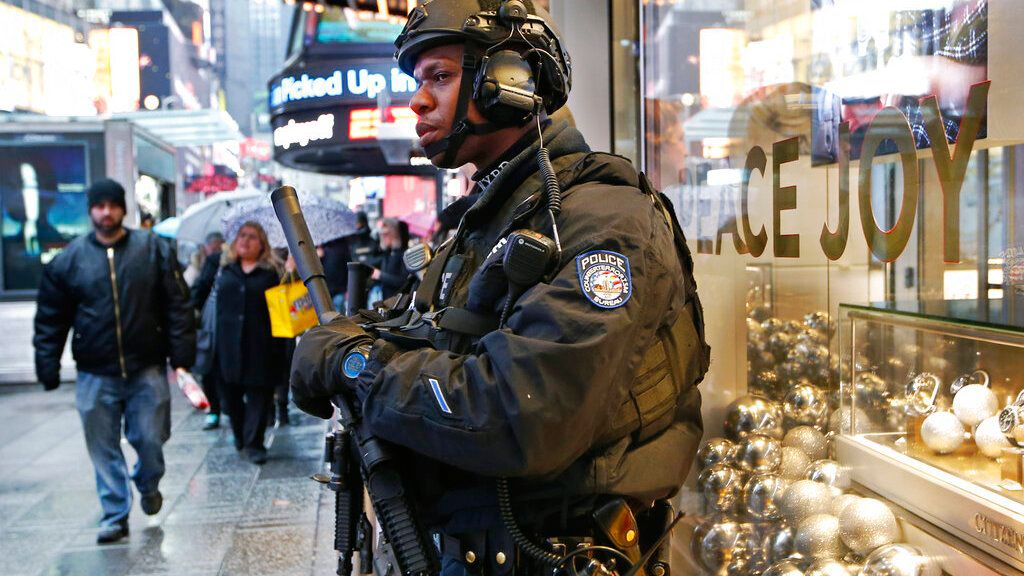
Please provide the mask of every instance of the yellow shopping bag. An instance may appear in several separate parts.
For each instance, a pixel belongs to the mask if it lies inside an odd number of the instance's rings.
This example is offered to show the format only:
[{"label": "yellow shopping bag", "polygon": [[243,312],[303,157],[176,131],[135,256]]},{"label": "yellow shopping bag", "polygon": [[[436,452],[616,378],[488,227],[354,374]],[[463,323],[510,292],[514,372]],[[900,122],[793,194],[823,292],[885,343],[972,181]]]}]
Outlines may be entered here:
[{"label": "yellow shopping bag", "polygon": [[273,337],[292,338],[299,335],[311,327],[317,324],[317,316],[312,304],[312,300],[305,286],[300,281],[286,281],[291,279],[290,275],[285,277],[281,285],[265,290]]}]

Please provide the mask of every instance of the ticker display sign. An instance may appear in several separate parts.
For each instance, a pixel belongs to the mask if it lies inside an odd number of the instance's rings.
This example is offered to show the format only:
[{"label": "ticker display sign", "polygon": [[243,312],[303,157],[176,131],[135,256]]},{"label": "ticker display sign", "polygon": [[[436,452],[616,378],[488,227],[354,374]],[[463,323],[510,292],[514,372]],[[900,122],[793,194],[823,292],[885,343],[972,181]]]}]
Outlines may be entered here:
[{"label": "ticker display sign", "polygon": [[286,72],[272,80],[269,87],[269,107],[272,114],[287,109],[328,107],[335,104],[354,104],[374,102],[384,93],[397,101],[407,102],[416,90],[416,84],[413,78],[405,74],[391,61],[382,61],[304,69],[300,71]]}]

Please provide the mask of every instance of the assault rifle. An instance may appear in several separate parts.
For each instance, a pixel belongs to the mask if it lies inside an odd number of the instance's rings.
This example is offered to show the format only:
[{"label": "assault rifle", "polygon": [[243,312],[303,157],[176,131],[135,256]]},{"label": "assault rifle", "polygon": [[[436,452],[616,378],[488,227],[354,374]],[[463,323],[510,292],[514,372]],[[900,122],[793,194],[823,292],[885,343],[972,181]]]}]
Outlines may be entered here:
[{"label": "assault rifle", "polygon": [[[363,509],[363,489],[365,485],[385,541],[381,546],[386,558],[377,558],[377,573],[383,575],[396,570],[403,576],[427,576],[440,572],[435,548],[418,523],[408,500],[406,491],[391,455],[391,446],[370,434],[361,419],[358,407],[352,405],[352,399],[339,395],[331,400],[338,410],[339,428],[327,436],[325,456],[330,463],[330,476],[317,478],[335,492],[335,547],[339,554],[337,575],[345,576],[351,575],[353,552],[359,547],[362,573],[371,572],[372,529]],[[338,316],[332,305],[321,262],[317,255],[294,188],[283,185],[271,194],[273,205],[286,237],[299,274],[309,293],[321,324],[329,323]]]}]

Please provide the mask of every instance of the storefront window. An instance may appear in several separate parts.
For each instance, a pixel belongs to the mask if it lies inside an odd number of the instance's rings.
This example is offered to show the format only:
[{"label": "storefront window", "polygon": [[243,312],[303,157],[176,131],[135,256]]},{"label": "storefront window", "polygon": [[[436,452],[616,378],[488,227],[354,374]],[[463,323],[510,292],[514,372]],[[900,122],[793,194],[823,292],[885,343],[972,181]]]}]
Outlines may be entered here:
[{"label": "storefront window", "polygon": [[[1024,4],[1002,0],[931,0],[883,2],[864,0],[640,1],[643,167],[673,202],[693,253],[713,354],[712,370],[703,383],[705,439],[711,439],[681,498],[691,517],[678,556],[693,572],[758,574],[777,564],[777,575],[830,568],[870,574],[894,558],[955,574],[996,573],[1024,569],[1024,547],[1005,543],[1022,539],[1021,439],[1012,437],[1024,372],[1020,345],[1024,331],[1024,186],[1020,174],[1024,124],[1016,97],[1020,89],[1018,31],[1024,23]],[[957,450],[939,451],[922,439],[939,421],[960,424]],[[933,374],[939,383],[929,409],[917,419],[909,409],[920,374]],[[955,501],[957,514],[937,514],[930,507]],[[978,409],[970,419],[953,409],[958,402]],[[865,517],[882,527],[868,538]],[[1006,434],[993,433],[1002,412]],[[1002,542],[991,534],[1012,525]],[[957,393],[969,383],[973,400]],[[858,505],[844,516],[842,506],[852,501]]]}]

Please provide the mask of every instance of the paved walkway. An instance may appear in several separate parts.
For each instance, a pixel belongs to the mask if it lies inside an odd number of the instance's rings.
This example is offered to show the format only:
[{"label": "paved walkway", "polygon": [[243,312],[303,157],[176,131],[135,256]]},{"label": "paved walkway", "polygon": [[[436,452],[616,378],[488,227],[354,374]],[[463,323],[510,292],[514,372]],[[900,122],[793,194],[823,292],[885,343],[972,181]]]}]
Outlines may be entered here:
[{"label": "paved walkway", "polygon": [[[325,575],[334,573],[333,531],[333,494],[308,479],[318,469],[325,423],[292,410],[293,426],[268,431],[269,461],[260,468],[240,459],[234,449],[226,426],[215,432],[202,432],[203,414],[189,407],[181,394],[172,388],[172,438],[165,447],[167,474],[160,485],[165,499],[161,513],[147,518],[136,505],[130,516],[130,537],[118,543],[101,547],[94,543],[100,512],[92,474],[74,401],[74,387],[65,383],[57,392],[45,393],[36,387],[0,387],[0,574],[7,576],[74,575],[103,576],[152,575],[199,576],[230,575]],[[134,450],[122,439],[122,446],[131,464]]]}]

